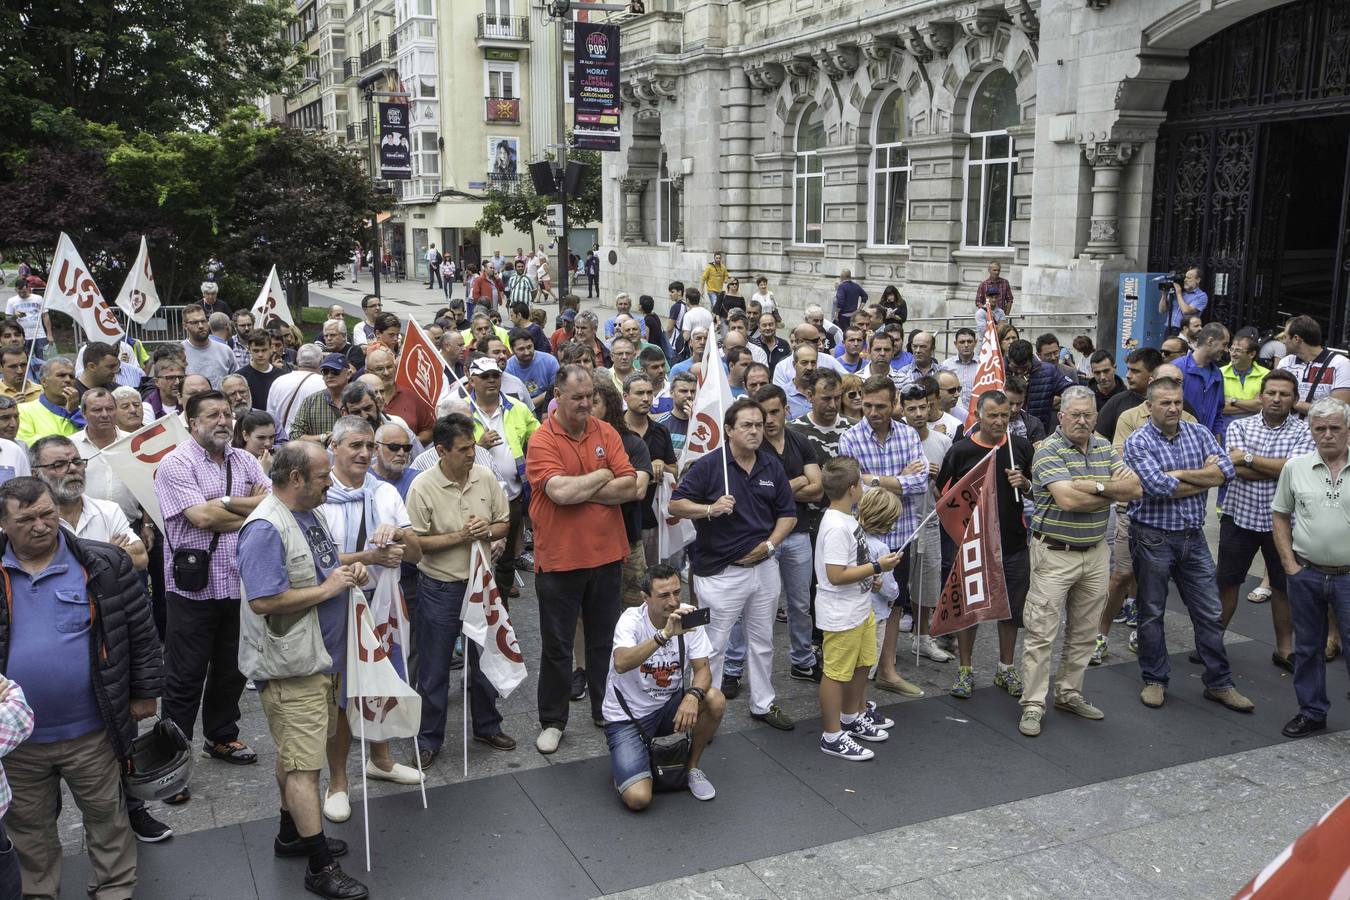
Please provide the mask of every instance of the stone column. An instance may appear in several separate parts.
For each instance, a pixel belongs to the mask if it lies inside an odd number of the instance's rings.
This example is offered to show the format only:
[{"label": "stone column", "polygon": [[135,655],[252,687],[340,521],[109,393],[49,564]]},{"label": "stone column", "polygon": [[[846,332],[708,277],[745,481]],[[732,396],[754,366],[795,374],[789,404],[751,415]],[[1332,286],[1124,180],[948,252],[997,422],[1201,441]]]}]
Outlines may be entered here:
[{"label": "stone column", "polygon": [[676,174],[671,177],[671,201],[677,211],[675,232],[672,236],[673,242],[683,244],[684,240],[685,213],[684,198],[684,175]]},{"label": "stone column", "polygon": [[750,196],[751,161],[750,152],[752,97],[751,85],[743,65],[735,62],[728,72],[727,85],[721,92],[723,140],[719,141],[721,186],[719,194],[720,210],[720,235],[726,263],[735,272],[747,267],[751,245]]},{"label": "stone column", "polygon": [[645,244],[642,209],[642,196],[648,184],[648,179],[630,176],[620,179],[619,183],[624,199],[625,214],[623,232],[623,241],[628,244]]},{"label": "stone column", "polygon": [[1136,143],[1111,141],[1091,143],[1085,146],[1084,151],[1093,173],[1090,231],[1084,254],[1091,258],[1104,258],[1122,254],[1119,218],[1119,195],[1123,170],[1138,148]]},{"label": "stone column", "polygon": [[908,289],[905,293],[912,318],[946,313],[944,302],[957,296],[960,280],[958,261],[955,255],[962,243],[964,165],[969,136],[963,133],[913,136],[906,141],[912,169],[909,191],[910,213],[908,232],[911,250],[906,272]]}]

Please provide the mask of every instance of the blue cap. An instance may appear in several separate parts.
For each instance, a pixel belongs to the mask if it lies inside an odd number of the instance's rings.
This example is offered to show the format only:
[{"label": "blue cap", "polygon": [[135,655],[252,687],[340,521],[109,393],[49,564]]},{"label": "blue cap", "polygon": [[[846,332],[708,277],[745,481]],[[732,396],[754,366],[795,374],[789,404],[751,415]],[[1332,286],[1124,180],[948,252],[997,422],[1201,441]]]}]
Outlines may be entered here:
[{"label": "blue cap", "polygon": [[323,359],[319,369],[329,369],[335,371],[343,371],[347,369],[349,365],[348,359],[342,353],[329,353]]}]

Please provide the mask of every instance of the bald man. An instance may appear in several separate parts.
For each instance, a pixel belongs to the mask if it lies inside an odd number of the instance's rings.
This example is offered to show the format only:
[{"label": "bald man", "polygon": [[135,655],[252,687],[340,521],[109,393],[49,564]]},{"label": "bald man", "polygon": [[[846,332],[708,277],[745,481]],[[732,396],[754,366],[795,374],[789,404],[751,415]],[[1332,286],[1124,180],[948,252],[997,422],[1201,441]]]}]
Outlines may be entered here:
[{"label": "bald man", "polygon": [[[817,367],[836,370],[842,376],[849,374],[832,354],[821,349],[823,345],[821,332],[814,326],[804,322],[793,329],[790,336],[790,343],[794,350],[805,343],[818,350]],[[792,354],[778,363],[773,370],[772,383],[782,388],[790,396],[793,391],[793,383],[796,378],[796,364]]]}]

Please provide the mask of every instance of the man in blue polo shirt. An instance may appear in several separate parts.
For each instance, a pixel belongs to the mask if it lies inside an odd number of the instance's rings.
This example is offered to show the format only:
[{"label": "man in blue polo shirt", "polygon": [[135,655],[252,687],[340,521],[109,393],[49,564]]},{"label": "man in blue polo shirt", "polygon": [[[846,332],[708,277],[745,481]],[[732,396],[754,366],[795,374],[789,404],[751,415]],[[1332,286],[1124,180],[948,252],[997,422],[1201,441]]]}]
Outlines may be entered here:
[{"label": "man in blue polo shirt", "polygon": [[554,382],[560,366],[556,358],[546,353],[538,352],[530,332],[526,329],[517,327],[512,329],[509,336],[512,355],[505,367],[506,373],[514,376],[524,383],[531,397],[532,404],[537,414],[543,411],[552,395]]},{"label": "man in blue polo shirt", "polygon": [[1175,362],[1182,373],[1183,398],[1193,411],[1197,421],[1219,440],[1223,440],[1224,375],[1217,361],[1228,348],[1230,337],[1227,328],[1220,323],[1212,322],[1202,327],[1197,337],[1194,351]]},{"label": "man in blue polo shirt", "polygon": [[742,619],[747,642],[751,687],[751,716],[781,730],[792,730],[794,722],[775,702],[771,680],[773,649],[772,634],[781,581],[775,551],[793,530],[797,512],[789,479],[777,455],[764,447],[764,410],[758,403],[743,397],[728,408],[723,421],[729,459],[720,452],[708,453],[692,464],[680,479],[669,507],[670,515],[695,520],[696,536],[690,555],[695,595],[713,612],[705,633],[712,644],[712,684],[720,685],[728,638],[738,618]]}]

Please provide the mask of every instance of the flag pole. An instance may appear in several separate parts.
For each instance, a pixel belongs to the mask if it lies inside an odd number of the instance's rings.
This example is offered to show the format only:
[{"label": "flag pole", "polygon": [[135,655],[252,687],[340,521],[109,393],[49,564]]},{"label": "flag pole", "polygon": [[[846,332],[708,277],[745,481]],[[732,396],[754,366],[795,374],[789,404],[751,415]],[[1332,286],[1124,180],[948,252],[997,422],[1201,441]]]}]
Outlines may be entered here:
[{"label": "flag pole", "polygon": [[469,682],[471,675],[470,648],[471,641],[464,638],[464,665],[462,669],[463,699],[463,764],[464,778],[467,779],[468,773],[468,732],[469,710]]},{"label": "flag pole", "polygon": [[[369,828],[366,747],[365,737],[363,699],[360,678],[360,665],[355,668],[357,712],[361,753],[362,801],[363,811],[364,843],[366,861],[366,872],[371,872]],[[356,622],[353,589],[349,589],[348,597],[349,613],[349,622]],[[359,632],[354,635],[359,645],[360,637]],[[348,712],[350,718],[352,707],[349,701]]]},{"label": "flag pole", "polygon": [[[1011,439],[1012,435],[1010,431],[1006,437],[1006,444],[1008,449],[1009,465],[1009,469],[1015,469],[1016,465],[1013,454]],[[1014,491],[1016,502],[1020,504],[1021,500],[1020,491],[1014,486]]]}]

